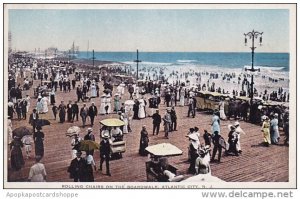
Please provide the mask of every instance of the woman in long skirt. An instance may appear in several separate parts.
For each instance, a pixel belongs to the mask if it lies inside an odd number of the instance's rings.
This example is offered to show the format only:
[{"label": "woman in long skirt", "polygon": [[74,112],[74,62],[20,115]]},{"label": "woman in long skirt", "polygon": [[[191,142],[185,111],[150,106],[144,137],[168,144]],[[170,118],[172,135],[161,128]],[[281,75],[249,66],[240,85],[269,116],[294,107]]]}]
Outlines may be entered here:
[{"label": "woman in long skirt", "polygon": [[262,129],[261,129],[263,133],[264,144],[267,146],[269,146],[271,144],[270,131],[270,122],[268,117],[267,116],[263,116],[262,118],[263,120]]},{"label": "woman in long skirt", "polygon": [[143,156],[146,156],[147,154],[146,150],[145,150],[148,146],[149,141],[148,134],[147,129],[146,131],[146,127],[147,126],[143,125],[141,133],[140,141],[139,154]]},{"label": "woman in long skirt", "polygon": [[22,151],[21,149],[23,146],[23,144],[20,138],[16,136],[15,136],[13,141],[10,143],[11,155],[11,167],[17,171],[21,169],[21,168],[25,163],[23,157]]},{"label": "woman in long skirt", "polygon": [[86,181],[89,182],[94,182],[93,167],[96,172],[96,165],[92,155],[91,154],[87,154],[86,163],[87,161],[86,170]]},{"label": "woman in long skirt", "polygon": [[42,98],[38,98],[38,100],[36,106],[36,107],[38,114],[43,113],[44,108],[43,107],[43,103]]},{"label": "woman in long skirt", "polygon": [[145,104],[143,99],[140,99],[139,102],[139,108],[138,115],[139,119],[142,119],[146,117],[145,110]]},{"label": "woman in long skirt", "polygon": [[107,114],[110,114],[111,112],[111,98],[110,94],[107,94],[106,97],[106,102],[105,109]]},{"label": "woman in long skirt", "polygon": [[212,131],[213,133],[217,131],[217,133],[218,131],[220,135],[220,122],[219,115],[218,117],[216,110],[213,114],[212,121]]},{"label": "woman in long skirt", "polygon": [[225,105],[224,101],[222,101],[219,103],[220,117],[222,120],[226,120],[227,116],[226,118],[225,111]]},{"label": "woman in long skirt", "polygon": [[106,107],[106,96],[104,93],[100,98],[100,102],[101,104],[100,105],[99,114],[102,115],[106,114],[105,105]]},{"label": "woman in long skirt", "polygon": [[271,143],[274,144],[278,144],[280,136],[278,126],[278,115],[277,112],[274,116],[274,118],[270,121],[271,131]]},{"label": "woman in long skirt", "polygon": [[44,133],[40,131],[42,128],[38,126],[37,129],[37,130],[34,134],[35,150],[35,154],[36,156],[40,156],[43,157],[44,155],[44,143],[43,145],[44,137]]},{"label": "woman in long skirt", "polygon": [[114,97],[114,112],[118,113],[118,112],[120,109],[120,98],[118,93],[116,93]]},{"label": "woman in long skirt", "polygon": [[55,92],[53,89],[50,95],[50,104],[53,105],[54,105],[56,101],[55,100]]}]

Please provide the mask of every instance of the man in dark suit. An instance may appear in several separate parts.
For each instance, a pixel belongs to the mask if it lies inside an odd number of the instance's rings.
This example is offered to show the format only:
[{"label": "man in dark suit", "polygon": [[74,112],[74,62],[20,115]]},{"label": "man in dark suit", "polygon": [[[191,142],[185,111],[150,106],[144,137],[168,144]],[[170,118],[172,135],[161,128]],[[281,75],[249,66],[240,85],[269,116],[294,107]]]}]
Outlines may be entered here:
[{"label": "man in dark suit", "polygon": [[72,121],[74,121],[76,115],[76,121],[78,121],[79,108],[76,100],[74,104],[72,104],[72,110],[73,114]]},{"label": "man in dark suit", "polygon": [[80,86],[79,84],[76,90],[77,98],[78,103],[81,99],[83,101],[82,97],[83,93],[82,92],[82,88]]},{"label": "man in dark suit", "polygon": [[94,118],[96,117],[98,112],[97,113],[97,108],[94,104],[94,102],[92,102],[92,104],[89,108],[89,113],[88,111],[91,121],[91,126],[93,126],[94,122]]},{"label": "man in dark suit", "polygon": [[33,109],[33,113],[31,114],[30,115],[29,120],[29,124],[31,124],[33,128],[33,133],[34,133],[36,128],[37,122],[39,118],[39,116],[37,112],[36,113],[36,109]]},{"label": "man in dark suit", "polygon": [[99,171],[102,171],[102,165],[105,160],[106,164],[106,174],[109,176],[111,176],[109,167],[110,151],[109,135],[105,133],[104,138],[100,143],[100,149],[99,147],[100,153],[100,166]]},{"label": "man in dark suit", "polygon": [[[84,136],[84,140],[88,140],[95,141],[95,137],[93,133],[93,129],[92,128],[88,128],[87,130],[87,134]],[[89,154],[93,156],[94,152],[94,150],[89,150],[91,151],[86,151],[87,154]]]},{"label": "man in dark suit", "polygon": [[87,164],[85,159],[81,157],[82,152],[80,151],[79,150],[76,154],[77,157],[71,161],[71,163],[69,167],[68,166],[68,171],[70,174],[70,178],[73,178],[74,180],[74,182],[85,182],[86,180],[85,181],[86,174],[86,170]]},{"label": "man in dark suit", "polygon": [[177,129],[177,117],[176,113],[175,108],[176,107],[172,106],[171,113],[170,112],[171,118],[171,129],[170,127],[171,131],[176,131]]},{"label": "man in dark suit", "polygon": [[152,117],[153,121],[153,135],[154,135],[156,131],[156,135],[158,135],[160,127],[161,121],[161,116],[159,114],[159,110],[156,110],[156,114],[155,112]]},{"label": "man in dark suit", "polygon": [[214,162],[215,160],[216,153],[218,152],[218,160],[219,164],[221,160],[222,149],[222,145],[220,144],[220,140],[223,138],[220,136],[218,131],[216,131],[215,130],[214,135],[212,138],[213,144],[214,144],[213,153],[212,155],[211,162]]},{"label": "man in dark suit", "polygon": [[167,92],[165,95],[165,100],[167,108],[168,107],[170,106],[171,96],[170,92]]}]

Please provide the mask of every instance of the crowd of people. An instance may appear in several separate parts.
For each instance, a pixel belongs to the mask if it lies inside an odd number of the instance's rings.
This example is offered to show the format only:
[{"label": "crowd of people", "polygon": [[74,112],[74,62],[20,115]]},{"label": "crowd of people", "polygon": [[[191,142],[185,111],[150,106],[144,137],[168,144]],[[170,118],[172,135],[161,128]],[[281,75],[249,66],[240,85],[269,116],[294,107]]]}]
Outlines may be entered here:
[{"label": "crowd of people", "polygon": [[[111,75],[106,76],[99,73],[84,71],[78,72],[75,64],[62,61],[43,61],[30,58],[15,58],[10,64],[8,86],[9,90],[8,117],[11,123],[17,113],[17,120],[28,119],[27,114],[32,110],[28,120],[33,129],[33,136],[18,137],[13,135],[11,125],[9,125],[9,139],[11,150],[11,167],[16,170],[20,170],[24,164],[22,148],[25,144],[26,157],[30,159],[31,146],[34,142],[36,162],[30,171],[28,180],[35,181],[46,181],[46,175],[45,168],[40,161],[45,156],[44,143],[45,135],[42,131],[43,127],[39,123],[42,114],[48,113],[50,105],[53,115],[53,119],[59,121],[60,125],[66,123],[74,123],[81,119],[82,124],[81,128],[94,127],[95,119],[100,115],[117,114],[118,119],[124,122],[122,126],[113,128],[104,126],[101,130],[100,155],[99,170],[102,171],[102,163],[106,163],[106,175],[111,176],[109,163],[111,159],[111,142],[122,141],[124,134],[132,132],[131,125],[134,120],[140,121],[148,117],[152,118],[152,129],[143,124],[140,135],[139,149],[138,153],[142,156],[148,156],[147,148],[150,141],[148,130],[155,136],[159,135],[162,124],[165,139],[169,139],[170,133],[180,130],[177,126],[177,118],[176,107],[188,107],[186,116],[195,118],[198,109],[197,104],[197,92],[201,90],[207,90],[221,93],[225,93],[213,83],[195,87],[189,85],[189,80],[184,83],[178,81],[173,84],[163,81],[146,80],[141,83],[137,82],[127,83],[122,82],[115,86]],[[242,152],[240,141],[241,134],[245,133],[241,128],[238,120],[251,121],[262,124],[263,141],[266,146],[278,144],[280,138],[279,127],[283,127],[285,134],[285,144],[289,143],[289,123],[288,110],[280,106],[266,106],[260,101],[254,101],[252,108],[247,101],[237,99],[235,95],[242,95],[234,93],[233,98],[221,99],[219,103],[219,110],[214,111],[211,124],[211,133],[205,130],[202,141],[198,127],[191,128],[187,136],[190,141],[189,150],[190,174],[205,174],[211,172],[210,162],[214,162],[218,152],[217,162],[221,162],[222,150],[225,149],[225,155],[239,156]],[[68,169],[71,178],[76,182],[94,181],[94,173],[97,169],[92,150],[80,150],[80,144],[82,140],[96,141],[92,128],[87,128],[87,134],[82,138],[76,133],[71,142],[73,159]],[[229,120],[233,118],[236,122],[229,126],[228,139],[221,136],[220,123],[224,120]],[[63,100],[57,105],[56,95],[69,92],[75,94],[76,99]],[[30,79],[41,82],[35,90],[35,96],[31,97],[25,92],[32,86]],[[278,99],[279,94],[284,102],[288,96],[281,90],[270,95],[270,99]],[[167,108],[161,116],[160,109],[163,103]],[[219,79],[218,74],[210,74],[211,79]],[[242,84],[247,86],[249,82],[240,80]],[[226,80],[233,77],[229,74],[225,75]],[[125,102],[125,93],[129,93],[129,97]],[[100,101],[100,106],[95,106],[95,101]]]}]

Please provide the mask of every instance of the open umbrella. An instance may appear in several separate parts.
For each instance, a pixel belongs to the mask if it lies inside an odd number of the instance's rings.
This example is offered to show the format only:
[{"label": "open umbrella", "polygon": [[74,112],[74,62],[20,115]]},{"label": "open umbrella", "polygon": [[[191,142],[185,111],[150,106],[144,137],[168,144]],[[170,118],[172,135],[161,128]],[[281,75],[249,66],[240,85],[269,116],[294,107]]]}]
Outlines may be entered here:
[{"label": "open umbrella", "polygon": [[151,145],[153,146],[148,146],[145,150],[149,152],[151,154],[155,156],[165,157],[168,156],[175,156],[182,155],[182,150],[181,150],[175,146],[169,143],[160,143],[162,144]]},{"label": "open umbrella", "polygon": [[84,151],[89,151],[97,149],[99,149],[100,145],[99,147],[99,144],[94,141],[90,140],[83,140],[80,142],[80,146],[79,150]]},{"label": "open umbrella", "polygon": [[74,126],[70,127],[67,131],[66,136],[70,136],[70,137],[80,133],[80,128],[77,126]]},{"label": "open umbrella", "polygon": [[130,106],[132,106],[136,103],[132,100],[128,100],[124,102],[124,104]]},{"label": "open umbrella", "polygon": [[51,124],[49,120],[43,119],[38,119],[37,124],[35,125],[43,127],[42,126],[50,125]]},{"label": "open umbrella", "polygon": [[199,174],[195,176],[190,177],[180,182],[226,182],[217,177],[213,176],[209,173],[207,174]]},{"label": "open umbrella", "polygon": [[125,123],[119,119],[113,118],[108,118],[110,119],[105,119],[99,122],[102,124],[102,125],[110,127],[116,127],[125,125]]},{"label": "open umbrella", "polygon": [[190,134],[187,136],[187,137],[195,141],[198,141],[199,139],[199,137],[194,133]]},{"label": "open umbrella", "polygon": [[26,127],[22,126],[24,127],[20,127],[13,130],[12,133],[13,137],[16,136],[21,138],[26,135],[32,135],[33,130],[30,128]]}]

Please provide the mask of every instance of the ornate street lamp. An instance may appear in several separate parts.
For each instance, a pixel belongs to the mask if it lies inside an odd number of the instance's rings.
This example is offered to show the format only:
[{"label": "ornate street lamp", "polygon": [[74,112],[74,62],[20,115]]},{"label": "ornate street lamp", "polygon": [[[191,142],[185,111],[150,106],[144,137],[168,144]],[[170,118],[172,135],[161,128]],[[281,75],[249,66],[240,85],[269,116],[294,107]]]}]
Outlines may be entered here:
[{"label": "ornate street lamp", "polygon": [[[254,40],[259,38],[259,44],[261,47],[262,43],[262,36],[263,32],[258,32],[254,30],[253,31],[246,33],[244,33],[245,39],[245,46],[247,46],[247,39],[248,37],[251,41],[252,39],[252,46],[250,48],[252,52],[252,67],[249,69],[245,68],[246,71],[254,72],[259,71],[260,73],[260,69],[254,69],[254,52],[256,48],[254,42]],[[254,89],[253,85],[254,85],[253,77],[253,73],[252,72],[251,79],[251,85],[250,102],[250,120],[254,119],[253,118],[252,108],[253,104],[253,97]]]},{"label": "ornate street lamp", "polygon": [[138,54],[139,56],[138,48],[137,50],[137,59],[133,61],[136,62],[137,66],[137,74],[136,78],[138,81],[138,70],[139,72],[138,67],[138,63],[143,61],[139,60]]}]

